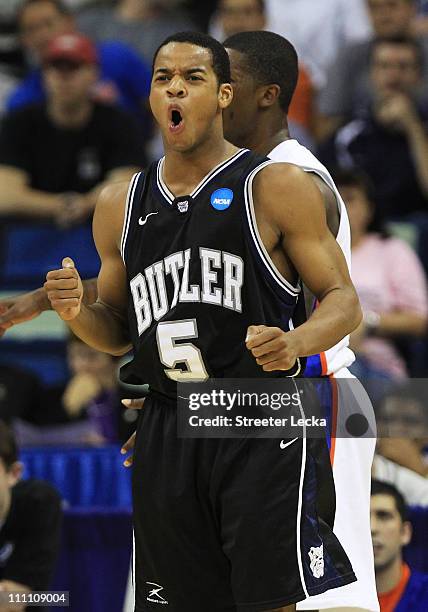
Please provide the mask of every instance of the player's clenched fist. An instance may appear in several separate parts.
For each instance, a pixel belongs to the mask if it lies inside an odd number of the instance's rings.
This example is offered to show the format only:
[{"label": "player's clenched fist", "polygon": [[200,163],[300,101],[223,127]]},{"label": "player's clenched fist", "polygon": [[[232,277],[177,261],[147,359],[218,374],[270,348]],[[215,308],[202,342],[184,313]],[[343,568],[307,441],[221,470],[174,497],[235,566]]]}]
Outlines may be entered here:
[{"label": "player's clenched fist", "polygon": [[293,335],[289,332],[285,332],[277,327],[269,327],[262,325],[250,326],[247,331],[246,342],[247,347],[255,358],[258,365],[260,365],[264,371],[285,371],[291,369],[299,356],[296,343],[293,338]]},{"label": "player's clenched fist", "polygon": [[83,286],[79,275],[71,258],[67,257],[62,260],[62,267],[61,269],[48,272],[44,286],[47,295],[52,307],[63,320],[72,320],[79,314],[83,297]]}]

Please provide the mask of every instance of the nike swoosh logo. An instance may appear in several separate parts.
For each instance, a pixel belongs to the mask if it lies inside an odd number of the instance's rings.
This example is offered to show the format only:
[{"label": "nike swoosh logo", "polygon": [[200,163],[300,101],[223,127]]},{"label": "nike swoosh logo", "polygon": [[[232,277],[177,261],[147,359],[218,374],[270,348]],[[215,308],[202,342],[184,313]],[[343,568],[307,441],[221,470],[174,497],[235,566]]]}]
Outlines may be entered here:
[{"label": "nike swoosh logo", "polygon": [[280,448],[283,449],[287,448],[289,446],[297,440],[299,439],[297,438],[294,439],[286,443],[286,442],[283,441],[285,440],[281,440],[280,444]]},{"label": "nike swoosh logo", "polygon": [[147,214],[144,220],[143,220],[141,216],[138,221],[139,225],[141,226],[145,225],[149,217],[153,215],[157,215],[159,213],[157,212],[152,212]]}]

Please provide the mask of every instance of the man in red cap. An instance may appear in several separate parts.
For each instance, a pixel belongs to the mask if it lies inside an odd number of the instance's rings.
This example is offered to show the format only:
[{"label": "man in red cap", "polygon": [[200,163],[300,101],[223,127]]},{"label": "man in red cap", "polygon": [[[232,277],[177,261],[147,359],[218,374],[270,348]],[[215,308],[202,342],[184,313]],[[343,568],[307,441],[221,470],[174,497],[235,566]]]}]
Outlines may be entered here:
[{"label": "man in red cap", "polygon": [[92,92],[98,78],[98,57],[96,49],[89,39],[77,33],[66,33],[52,40],[45,51],[42,71],[47,97],[46,103],[28,106],[7,116],[0,132],[0,182],[4,187],[0,194],[0,214],[17,214],[53,220],[62,227],[82,222],[91,216],[99,191],[107,181],[128,180],[144,162],[142,145],[137,136],[138,131],[131,117],[114,107],[94,102]]},{"label": "man in red cap", "polygon": [[[61,0],[22,0],[17,20],[22,46],[29,63],[29,71],[26,77],[12,93],[7,101],[7,110],[11,111],[30,103],[40,102],[46,97],[40,68],[47,46],[53,38],[62,34],[76,31],[76,22],[66,3]],[[145,137],[150,134],[151,118],[147,109],[147,100],[150,88],[151,74],[150,66],[138,54],[134,49],[118,40],[105,40],[97,44],[100,69],[94,94],[97,100],[118,105],[134,115],[139,122]]]}]

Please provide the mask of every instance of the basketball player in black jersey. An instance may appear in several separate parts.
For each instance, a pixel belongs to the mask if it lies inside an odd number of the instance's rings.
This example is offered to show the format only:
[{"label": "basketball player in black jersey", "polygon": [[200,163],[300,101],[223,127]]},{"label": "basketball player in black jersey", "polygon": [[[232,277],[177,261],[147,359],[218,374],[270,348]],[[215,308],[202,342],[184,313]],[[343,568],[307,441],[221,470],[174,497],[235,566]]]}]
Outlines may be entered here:
[{"label": "basketball player in black jersey", "polygon": [[[135,355],[129,374],[149,382],[152,391],[139,422],[134,461],[133,483],[136,560],[137,612],[158,609],[160,604],[175,612],[257,610],[291,611],[298,600],[354,581],[354,574],[340,545],[316,512],[316,486],[311,444],[299,439],[282,451],[277,440],[184,440],[176,437],[175,382],[201,376],[227,377],[278,376],[297,372],[299,358],[327,349],[359,325],[360,309],[342,255],[326,226],[321,194],[304,172],[286,164],[271,164],[249,152],[238,150],[223,139],[222,112],[232,100],[228,59],[222,46],[204,35],[186,34],[168,38],[155,56],[151,96],[152,109],[163,135],[166,157],[135,177],[130,185],[114,185],[103,191],[94,217],[94,236],[102,261],[98,287],[98,301],[91,306],[84,305],[82,283],[72,261],[65,257],[62,268],[47,274],[46,290],[53,308],[86,343],[112,354],[124,354],[132,343]],[[299,279],[303,280],[321,302],[311,319],[292,332],[288,327],[300,291]]]}]

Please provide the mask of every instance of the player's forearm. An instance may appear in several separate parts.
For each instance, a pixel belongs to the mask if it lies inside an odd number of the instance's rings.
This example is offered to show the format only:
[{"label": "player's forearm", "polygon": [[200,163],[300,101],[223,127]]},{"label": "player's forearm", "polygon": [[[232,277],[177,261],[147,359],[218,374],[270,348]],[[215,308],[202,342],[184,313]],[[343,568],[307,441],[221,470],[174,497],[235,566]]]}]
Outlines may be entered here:
[{"label": "player's forearm", "polygon": [[87,344],[91,346],[97,350],[117,356],[123,355],[130,349],[131,345],[125,320],[120,315],[104,304],[99,301],[89,306],[82,304],[79,315],[72,320],[66,321],[72,332],[80,338]]},{"label": "player's forearm", "polygon": [[332,347],[357,328],[361,321],[362,315],[358,298],[352,286],[340,289],[334,289],[321,299],[319,305],[307,321],[290,333],[297,343],[299,357],[308,356],[320,353]]},{"label": "player's forearm", "polygon": [[[95,303],[98,297],[97,278],[93,278],[82,281],[84,289],[83,303],[89,306]],[[53,309],[43,286],[28,294],[34,301],[34,303],[37,307],[37,312],[42,312]]]},{"label": "player's forearm", "polygon": [[0,214],[14,215],[19,214],[42,218],[48,217],[53,217],[62,204],[61,196],[56,194],[31,189],[27,187],[17,188],[8,188],[7,184],[2,186],[0,193]]},{"label": "player's forearm", "polygon": [[82,281],[84,290],[83,299],[83,303],[88,306],[93,304],[97,301],[98,295],[98,291],[97,278],[93,278]]}]

